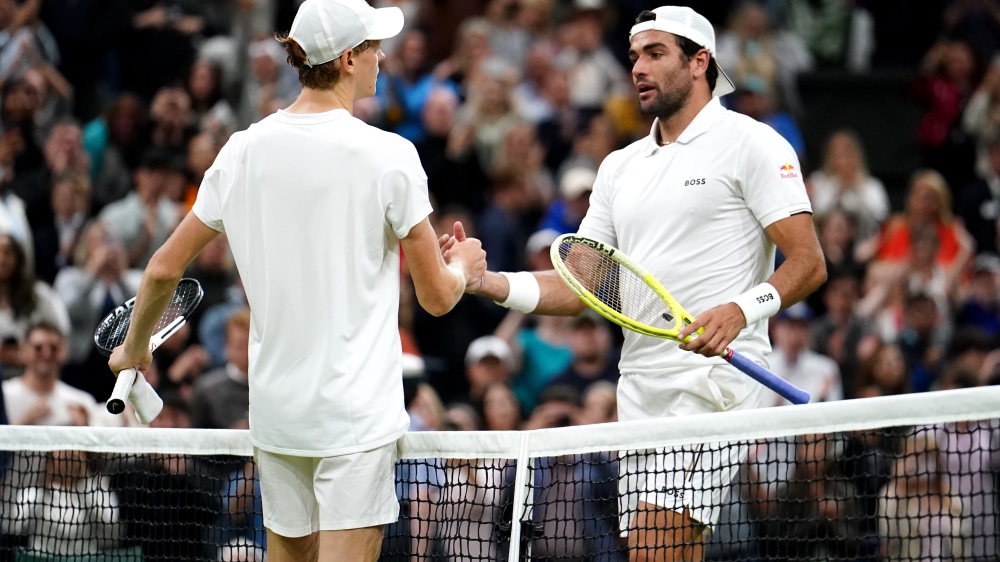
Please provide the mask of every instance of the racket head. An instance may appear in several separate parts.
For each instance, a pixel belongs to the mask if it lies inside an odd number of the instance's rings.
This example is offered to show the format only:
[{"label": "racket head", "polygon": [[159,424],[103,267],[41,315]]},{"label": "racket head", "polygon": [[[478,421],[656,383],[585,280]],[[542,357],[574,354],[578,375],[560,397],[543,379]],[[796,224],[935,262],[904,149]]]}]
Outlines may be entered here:
[{"label": "racket head", "polygon": [[619,250],[598,240],[575,234],[563,234],[550,247],[550,256],[555,270],[576,295],[590,307],[609,320],[627,329],[650,336],[680,341],[679,332],[694,319],[670,294],[651,273]]},{"label": "racket head", "polygon": [[[186,318],[200,303],[204,295],[202,287],[196,279],[190,278],[182,278],[178,284],[164,312],[154,327],[154,338],[162,332],[176,328],[177,320]],[[110,356],[113,349],[123,343],[129,327],[134,306],[134,297],[123,304],[117,307],[102,320],[95,332],[94,339],[98,349],[104,356]]]}]

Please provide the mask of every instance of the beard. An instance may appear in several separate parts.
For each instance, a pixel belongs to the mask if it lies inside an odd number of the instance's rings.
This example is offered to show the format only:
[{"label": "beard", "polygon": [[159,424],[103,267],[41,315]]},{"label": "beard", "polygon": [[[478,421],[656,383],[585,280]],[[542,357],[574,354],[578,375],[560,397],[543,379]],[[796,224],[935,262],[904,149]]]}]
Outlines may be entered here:
[{"label": "beard", "polygon": [[640,105],[640,112],[646,116],[653,116],[657,118],[661,121],[665,121],[677,114],[687,103],[690,97],[692,88],[690,83],[681,83],[679,86],[668,92],[659,89],[657,95],[648,105],[644,106]]}]

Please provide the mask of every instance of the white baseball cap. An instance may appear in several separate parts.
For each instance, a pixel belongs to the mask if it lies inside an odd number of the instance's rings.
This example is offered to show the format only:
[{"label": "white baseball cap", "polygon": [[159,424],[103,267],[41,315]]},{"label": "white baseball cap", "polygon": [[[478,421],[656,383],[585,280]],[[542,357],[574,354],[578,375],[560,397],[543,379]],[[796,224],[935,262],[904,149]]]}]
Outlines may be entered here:
[{"label": "white baseball cap", "polygon": [[574,199],[588,191],[592,191],[597,176],[596,171],[589,167],[581,166],[576,166],[567,170],[563,175],[560,182],[560,192],[563,197],[568,200]]},{"label": "white baseball cap", "polygon": [[403,12],[397,7],[373,8],[363,0],[306,0],[299,8],[293,21],[289,35],[304,51],[307,57],[307,65],[311,67],[331,61],[337,58],[347,50],[355,47],[367,40],[381,40],[395,36],[402,30],[404,22]]},{"label": "white baseball cap", "polygon": [[731,93],[735,90],[734,84],[719,65],[716,57],[714,28],[706,18],[688,7],[672,6],[662,6],[651,11],[657,16],[653,19],[635,24],[630,31],[629,39],[638,33],[649,30],[658,30],[689,39],[708,50],[713,57],[714,62],[719,74],[719,78],[712,93],[715,98]]},{"label": "white baseball cap", "polygon": [[465,359],[467,365],[475,364],[488,357],[495,357],[511,370],[514,370],[516,366],[514,356],[509,344],[503,339],[499,337],[491,335],[487,335],[478,338],[472,341],[468,347]]}]

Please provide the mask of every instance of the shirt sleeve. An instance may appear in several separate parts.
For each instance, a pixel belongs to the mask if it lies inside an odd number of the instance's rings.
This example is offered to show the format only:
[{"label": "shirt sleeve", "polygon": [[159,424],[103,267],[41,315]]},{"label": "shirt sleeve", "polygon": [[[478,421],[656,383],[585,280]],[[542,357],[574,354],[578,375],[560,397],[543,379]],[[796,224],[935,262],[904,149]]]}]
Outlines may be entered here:
[{"label": "shirt sleeve", "polygon": [[224,232],[222,201],[226,192],[230,189],[235,179],[237,169],[239,149],[241,145],[240,133],[233,134],[220,151],[212,165],[206,172],[200,186],[192,211],[206,226],[220,232]]},{"label": "shirt sleeve", "polygon": [[770,127],[760,124],[744,144],[747,148],[744,157],[745,180],[742,186],[744,197],[748,207],[764,229],[777,221],[802,212],[813,212],[806,191],[799,162],[795,152],[789,143]]},{"label": "shirt sleeve", "polygon": [[596,239],[616,247],[618,246],[617,236],[612,220],[612,204],[615,172],[618,168],[619,156],[616,152],[607,157],[599,168],[590,198],[588,210],[577,232],[581,235]]},{"label": "shirt sleeve", "polygon": [[412,228],[429,215],[432,210],[428,193],[427,178],[413,144],[400,138],[400,142],[396,149],[396,159],[384,171],[379,181],[379,187],[385,213],[385,220],[398,238],[405,238]]}]

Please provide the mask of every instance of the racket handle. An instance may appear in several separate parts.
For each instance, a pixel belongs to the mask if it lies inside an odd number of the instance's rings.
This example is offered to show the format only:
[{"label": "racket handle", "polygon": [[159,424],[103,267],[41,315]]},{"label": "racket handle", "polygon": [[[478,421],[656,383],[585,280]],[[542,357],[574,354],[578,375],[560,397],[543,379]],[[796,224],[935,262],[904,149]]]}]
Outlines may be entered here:
[{"label": "racket handle", "polygon": [[109,412],[116,415],[121,414],[125,409],[125,402],[128,398],[137,377],[138,371],[133,368],[123,370],[118,373],[115,386],[110,397],[107,402],[106,407]]},{"label": "racket handle", "polygon": [[128,396],[129,401],[132,405],[135,411],[137,419],[144,425],[150,423],[161,411],[163,407],[163,402],[151,385],[145,379],[142,373],[138,372],[135,377],[135,381]]},{"label": "racket handle", "polygon": [[730,363],[741,371],[794,404],[807,404],[811,398],[809,394],[788,382],[741,354],[727,347],[722,356]]}]

